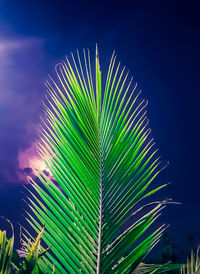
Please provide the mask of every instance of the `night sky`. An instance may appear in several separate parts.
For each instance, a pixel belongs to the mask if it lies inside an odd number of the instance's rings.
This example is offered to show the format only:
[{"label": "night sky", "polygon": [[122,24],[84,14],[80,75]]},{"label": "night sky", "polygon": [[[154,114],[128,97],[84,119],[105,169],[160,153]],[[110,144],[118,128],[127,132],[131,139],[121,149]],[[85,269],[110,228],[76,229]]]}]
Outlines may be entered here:
[{"label": "night sky", "polygon": [[169,197],[183,204],[168,206],[160,220],[171,225],[169,230],[176,244],[180,250],[186,248],[188,235],[193,235],[192,247],[196,248],[200,240],[200,180],[199,176],[200,164],[200,124],[199,120],[200,84],[200,12],[199,1],[154,1],[150,0],[126,1],[69,1],[65,0],[47,1],[34,1],[30,0],[8,1],[0,0],[0,215],[9,218],[14,224],[16,232],[18,233],[18,222],[23,223],[23,206],[21,190],[26,179],[24,173],[30,172],[30,159],[36,158],[33,146],[37,133],[37,129],[43,109],[41,100],[45,97],[45,89],[44,82],[48,74],[54,75],[54,65],[76,49],[89,48],[94,57],[95,46],[98,42],[101,69],[105,74],[113,50],[115,50],[119,60],[127,67],[142,91],[142,97],[149,100],[148,115],[152,132],[163,158],[171,163],[158,179],[159,183],[173,182],[165,190],[157,194],[158,199]]}]

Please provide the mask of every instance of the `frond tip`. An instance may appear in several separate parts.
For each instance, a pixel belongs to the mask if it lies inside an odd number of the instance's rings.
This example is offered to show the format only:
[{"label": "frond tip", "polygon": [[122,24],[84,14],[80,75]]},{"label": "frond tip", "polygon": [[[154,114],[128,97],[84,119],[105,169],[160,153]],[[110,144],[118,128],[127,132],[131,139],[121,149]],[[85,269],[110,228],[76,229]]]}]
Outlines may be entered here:
[{"label": "frond tip", "polygon": [[48,95],[45,105],[45,115],[37,147],[39,155],[45,162],[52,175],[53,179],[49,178],[45,172],[35,170],[37,181],[31,180],[32,189],[29,190],[28,204],[33,214],[28,213],[27,220],[38,233],[41,229],[41,225],[45,222],[45,230],[43,235],[44,243],[51,247],[51,254],[46,254],[46,260],[51,262],[55,267],[57,273],[77,273],[81,271],[85,273],[127,273],[134,270],[159,240],[165,226],[161,226],[147,236],[146,231],[156,220],[168,201],[158,202],[149,206],[142,205],[138,207],[139,203],[165,186],[165,185],[149,188],[152,182],[163,168],[163,163],[157,155],[154,142],[150,135],[146,113],[147,102],[140,99],[140,92],[136,91],[137,84],[133,85],[126,71],[116,60],[115,54],[112,56],[105,81],[105,87],[102,86],[102,74],[100,68],[98,50],[96,46],[95,63],[95,70],[91,67],[90,53],[83,51],[83,58],[77,51],[77,59],[72,53],[71,60],[67,59],[56,66],[56,80],[49,78],[46,84]]}]

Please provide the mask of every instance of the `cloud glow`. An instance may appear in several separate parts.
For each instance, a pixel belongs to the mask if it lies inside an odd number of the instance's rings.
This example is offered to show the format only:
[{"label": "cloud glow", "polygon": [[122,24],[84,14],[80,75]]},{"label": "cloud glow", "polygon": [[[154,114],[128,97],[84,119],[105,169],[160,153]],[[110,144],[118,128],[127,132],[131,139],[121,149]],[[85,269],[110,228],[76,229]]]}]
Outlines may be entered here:
[{"label": "cloud glow", "polygon": [[[27,175],[25,171],[26,169],[30,169],[32,170],[34,169],[38,171],[45,171],[48,173],[48,177],[51,179],[54,179],[53,176],[47,166],[43,159],[37,154],[36,148],[34,143],[32,143],[32,145],[27,149],[23,150],[19,150],[18,157],[18,162],[19,170],[18,174],[19,180],[21,180],[25,182],[27,182],[27,178],[26,177]],[[31,175],[32,177],[36,177],[32,171]]]}]

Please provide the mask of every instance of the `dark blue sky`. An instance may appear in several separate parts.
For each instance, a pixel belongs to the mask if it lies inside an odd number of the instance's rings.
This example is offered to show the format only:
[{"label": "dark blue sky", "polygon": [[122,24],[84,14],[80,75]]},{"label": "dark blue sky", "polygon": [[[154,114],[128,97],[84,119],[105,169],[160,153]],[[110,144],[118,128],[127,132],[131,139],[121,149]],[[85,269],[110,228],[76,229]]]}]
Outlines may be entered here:
[{"label": "dark blue sky", "polygon": [[195,236],[194,247],[200,237],[200,222],[199,218],[200,202],[200,181],[198,172],[200,164],[200,133],[199,111],[200,93],[200,32],[199,1],[146,1],[94,1],[34,1],[30,0],[12,1],[0,1],[0,150],[0,214],[10,218],[14,223],[20,220],[23,206],[19,192],[19,187],[23,182],[23,178],[20,174],[22,168],[19,164],[19,153],[29,149],[36,136],[37,126],[42,110],[41,100],[45,93],[44,80],[48,73],[53,73],[55,63],[77,49],[88,48],[94,53],[95,43],[99,46],[101,69],[106,71],[112,51],[116,50],[118,58],[129,69],[131,74],[142,90],[142,97],[149,100],[148,110],[152,131],[163,158],[170,160],[170,165],[159,178],[160,182],[173,182],[167,189],[158,195],[160,198],[171,197],[175,200],[184,203],[180,206],[169,206],[162,218],[164,222],[171,224],[170,232],[183,243],[185,233],[190,232]]}]

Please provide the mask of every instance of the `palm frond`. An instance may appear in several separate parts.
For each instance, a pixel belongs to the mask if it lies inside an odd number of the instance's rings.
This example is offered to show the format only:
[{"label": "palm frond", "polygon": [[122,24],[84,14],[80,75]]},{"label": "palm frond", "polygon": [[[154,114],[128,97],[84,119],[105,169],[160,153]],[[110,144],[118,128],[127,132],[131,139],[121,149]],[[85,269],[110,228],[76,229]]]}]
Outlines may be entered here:
[{"label": "palm frond", "polygon": [[[39,184],[29,177],[33,189],[29,189],[27,200],[32,213],[27,212],[27,220],[38,233],[45,223],[45,230],[43,236],[44,242],[51,247],[52,254],[48,253],[46,259],[55,265],[56,273],[77,273],[81,271],[85,273],[128,273],[137,267],[141,261],[157,243],[166,225],[162,225],[147,235],[146,231],[152,226],[169,200],[156,203],[146,207],[146,211],[143,213],[144,205],[138,206],[139,202],[152,195],[165,186],[166,184],[149,188],[152,182],[164,167],[163,163],[157,155],[157,151],[154,147],[154,142],[150,135],[145,109],[147,104],[146,100],[140,100],[139,94],[136,90],[137,85],[133,86],[126,70],[116,63],[116,57],[114,53],[109,66],[104,89],[102,83],[98,52],[96,47],[95,68],[95,74],[91,65],[89,52],[83,52],[83,66],[81,57],[77,51],[77,58],[72,55],[72,61],[66,60],[56,66],[56,82],[50,77],[46,84],[48,95],[46,103],[44,103],[45,113],[37,147],[39,155],[44,160],[54,179],[53,181],[45,172],[36,170],[35,173],[39,180]],[[129,218],[135,218],[133,223]]]}]

